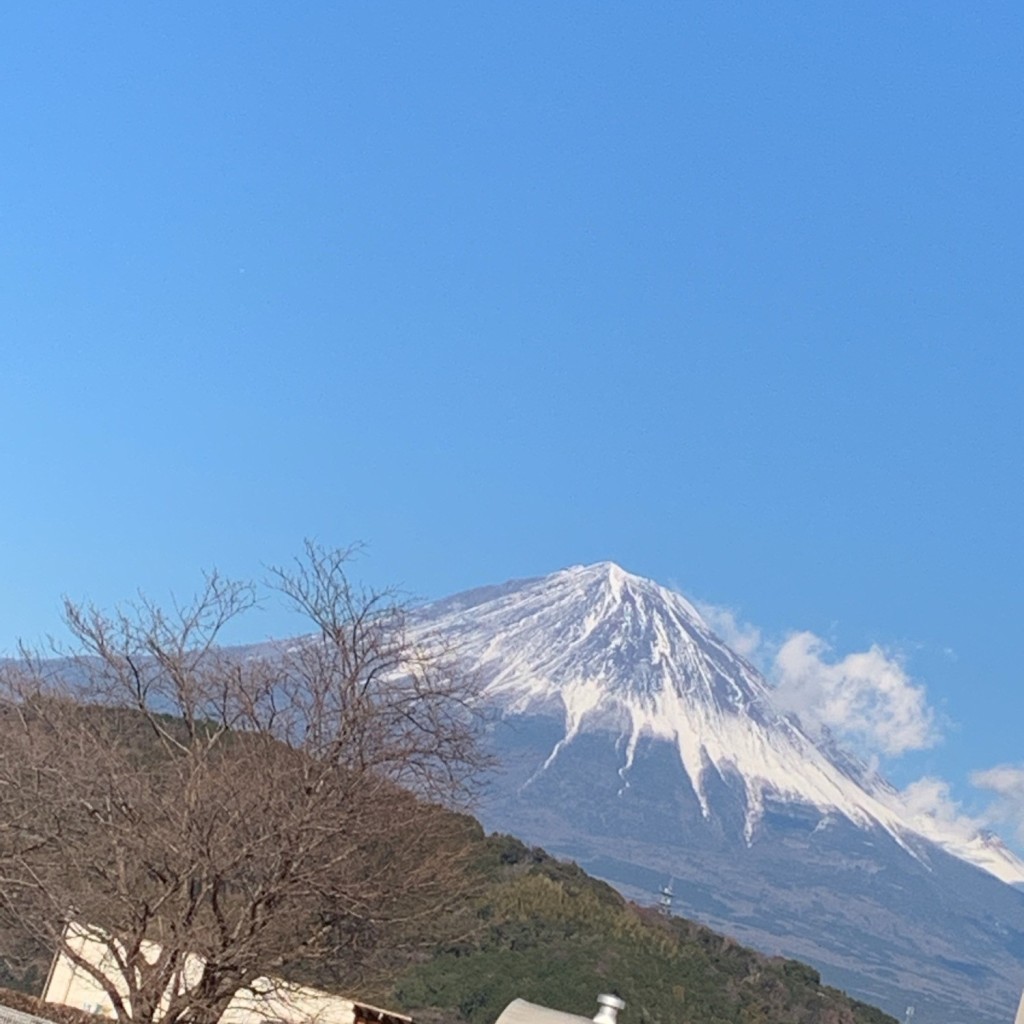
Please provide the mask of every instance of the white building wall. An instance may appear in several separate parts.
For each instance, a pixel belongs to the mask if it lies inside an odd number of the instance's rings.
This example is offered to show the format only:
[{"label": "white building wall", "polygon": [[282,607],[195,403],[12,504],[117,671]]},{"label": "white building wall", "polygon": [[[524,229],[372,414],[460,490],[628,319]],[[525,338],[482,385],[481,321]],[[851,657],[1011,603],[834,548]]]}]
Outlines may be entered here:
[{"label": "white building wall", "polygon": [[[268,978],[259,978],[250,989],[238,990],[222,1017],[221,1024],[355,1024],[355,1004],[351,1000],[315,989],[291,984]],[[111,1018],[115,1016],[113,1005],[105,989],[86,971],[61,952],[56,958],[43,995],[44,1001],[69,1006]],[[65,933],[65,940],[75,954],[90,964],[100,968],[121,996],[127,1001],[126,987],[102,932],[72,922]],[[198,957],[188,957],[185,969],[185,984],[196,984],[201,974],[203,961]],[[148,961],[153,962],[159,954],[159,945],[146,942],[142,951]]]},{"label": "white building wall", "polygon": [[355,1024],[354,1003],[350,1000],[315,989],[285,983],[261,977],[254,982],[251,990],[239,990],[221,1018],[220,1024],[298,1024]]},{"label": "white building wall", "polygon": [[[68,1006],[109,1017],[114,1017],[113,1005],[105,989],[86,971],[75,964],[62,950],[56,958],[43,994],[44,1001]],[[65,932],[65,941],[75,954],[103,971],[123,998],[127,998],[127,991],[107,944],[85,926],[70,922]]]}]

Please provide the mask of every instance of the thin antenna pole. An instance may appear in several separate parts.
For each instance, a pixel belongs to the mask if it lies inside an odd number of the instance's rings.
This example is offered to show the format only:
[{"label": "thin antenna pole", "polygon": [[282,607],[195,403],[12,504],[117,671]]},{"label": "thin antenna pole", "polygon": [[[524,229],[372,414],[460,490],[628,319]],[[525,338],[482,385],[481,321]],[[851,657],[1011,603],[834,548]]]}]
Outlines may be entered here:
[{"label": "thin antenna pole", "polygon": [[667,917],[672,915],[672,906],[674,895],[672,888],[671,879],[669,883],[662,887],[659,892],[658,909],[660,914]]}]

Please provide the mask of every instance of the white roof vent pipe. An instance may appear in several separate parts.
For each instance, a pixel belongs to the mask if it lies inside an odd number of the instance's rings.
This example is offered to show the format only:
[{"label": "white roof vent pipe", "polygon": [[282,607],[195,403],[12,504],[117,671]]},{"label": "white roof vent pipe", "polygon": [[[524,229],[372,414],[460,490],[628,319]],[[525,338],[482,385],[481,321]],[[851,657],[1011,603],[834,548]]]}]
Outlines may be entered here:
[{"label": "white roof vent pipe", "polygon": [[614,995],[601,993],[598,997],[599,1008],[592,1020],[597,1024],[617,1024],[617,1013],[625,1007],[625,1001]]}]

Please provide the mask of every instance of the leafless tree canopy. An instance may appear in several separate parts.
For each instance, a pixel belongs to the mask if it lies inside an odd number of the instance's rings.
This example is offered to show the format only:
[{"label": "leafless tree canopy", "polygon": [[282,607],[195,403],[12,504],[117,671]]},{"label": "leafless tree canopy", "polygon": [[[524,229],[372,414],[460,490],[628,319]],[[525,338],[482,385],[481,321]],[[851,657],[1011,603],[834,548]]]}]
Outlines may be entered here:
[{"label": "leafless tree canopy", "polygon": [[[211,574],[194,603],[167,611],[145,601],[112,614],[68,602],[65,618],[76,643],[74,655],[58,661],[31,658],[3,670],[0,685],[0,925],[58,949],[66,920],[102,927],[122,980],[121,988],[89,962],[78,964],[104,986],[120,1021],[214,1024],[238,987],[320,957],[359,959],[412,921],[437,913],[459,896],[461,834],[438,804],[462,801],[481,764],[474,740],[470,686],[441,644],[411,644],[403,611],[390,594],[361,591],[346,576],[346,554],[309,546],[294,568],[272,571],[271,588],[309,617],[315,632],[292,643],[225,652],[217,642],[225,626],[254,607],[258,591]],[[187,953],[204,959],[198,985],[180,984]],[[142,953],[144,940],[159,943],[161,954],[153,963]]]}]

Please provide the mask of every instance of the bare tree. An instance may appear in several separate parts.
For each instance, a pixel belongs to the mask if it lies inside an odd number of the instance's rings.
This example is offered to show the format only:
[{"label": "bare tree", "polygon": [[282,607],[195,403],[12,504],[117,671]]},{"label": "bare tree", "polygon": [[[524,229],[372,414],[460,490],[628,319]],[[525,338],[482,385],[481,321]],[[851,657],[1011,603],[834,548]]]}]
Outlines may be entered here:
[{"label": "bare tree", "polygon": [[[225,625],[254,608],[258,591],[211,574],[194,603],[167,611],[146,600],[111,614],[68,602],[65,619],[77,643],[74,654],[55,662],[31,657],[3,669],[0,693],[0,923],[62,952],[104,989],[120,1022],[215,1024],[236,991],[267,974],[284,973],[322,959],[359,963],[418,920],[430,919],[460,897],[465,829],[441,804],[460,804],[481,767],[472,714],[472,687],[440,642],[410,642],[405,612],[392,594],[360,590],[346,576],[348,554],[310,546],[293,568],[272,570],[270,586],[310,620],[316,632],[292,642],[231,651],[218,644]],[[100,968],[69,941],[63,929],[68,919],[87,926],[106,947],[108,965]]]}]

